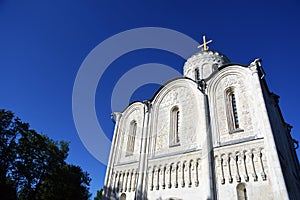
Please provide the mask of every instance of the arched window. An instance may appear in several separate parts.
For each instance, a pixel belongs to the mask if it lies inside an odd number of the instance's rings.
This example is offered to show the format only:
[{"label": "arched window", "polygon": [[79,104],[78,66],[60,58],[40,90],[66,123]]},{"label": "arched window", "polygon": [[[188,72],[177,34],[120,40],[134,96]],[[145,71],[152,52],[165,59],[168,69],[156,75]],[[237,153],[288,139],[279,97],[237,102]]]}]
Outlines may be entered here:
[{"label": "arched window", "polygon": [[135,140],[136,134],[137,124],[135,120],[134,120],[132,121],[131,121],[129,129],[127,144],[127,147],[126,156],[129,156],[133,154],[134,150]]},{"label": "arched window", "polygon": [[170,130],[169,145],[171,146],[178,145],[179,143],[179,131],[180,113],[179,108],[176,106],[175,106],[171,109],[170,124]]},{"label": "arched window", "polygon": [[226,90],[226,107],[228,121],[229,131],[233,131],[240,128],[238,113],[236,98],[236,96],[233,88],[230,88]]},{"label": "arched window", "polygon": [[200,75],[199,68],[196,68],[195,71],[195,78],[196,82],[198,80],[200,80]]},{"label": "arched window", "polygon": [[236,190],[237,188],[237,199],[240,200],[248,200],[247,191],[246,187],[244,183],[240,183],[239,185],[238,183]]}]

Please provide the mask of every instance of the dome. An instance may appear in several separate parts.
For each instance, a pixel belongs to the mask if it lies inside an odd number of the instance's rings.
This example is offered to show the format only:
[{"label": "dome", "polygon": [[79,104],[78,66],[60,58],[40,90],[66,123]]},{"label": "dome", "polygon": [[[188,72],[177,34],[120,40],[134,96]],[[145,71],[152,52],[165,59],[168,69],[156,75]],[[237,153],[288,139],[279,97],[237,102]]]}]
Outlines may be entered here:
[{"label": "dome", "polygon": [[194,80],[199,80],[208,78],[212,74],[216,71],[218,71],[218,68],[225,64],[230,63],[230,60],[224,55],[216,51],[208,50],[204,50],[206,51],[202,51],[198,52],[192,56],[188,59],[187,60],[184,65],[184,76],[190,78]]}]

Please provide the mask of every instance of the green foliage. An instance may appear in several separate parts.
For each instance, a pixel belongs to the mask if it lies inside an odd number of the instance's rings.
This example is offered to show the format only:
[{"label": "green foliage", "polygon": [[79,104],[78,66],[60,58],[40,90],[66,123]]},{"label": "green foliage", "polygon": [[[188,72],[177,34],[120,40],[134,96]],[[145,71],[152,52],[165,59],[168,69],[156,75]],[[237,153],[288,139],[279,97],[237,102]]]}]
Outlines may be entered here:
[{"label": "green foliage", "polygon": [[102,199],[102,195],[103,189],[101,189],[97,191],[96,197],[94,197],[94,200],[101,200]]},{"label": "green foliage", "polygon": [[38,195],[39,199],[46,199],[57,200],[68,199],[77,200],[88,199],[90,196],[89,192],[86,189],[89,184],[90,180],[87,173],[83,173],[81,168],[77,166],[71,165],[64,165],[52,171],[52,174],[49,174],[42,183]]},{"label": "green foliage", "polygon": [[90,179],[87,173],[82,171],[81,167],[67,164],[65,161],[68,155],[69,148],[68,143],[64,142],[57,143],[48,137],[40,134],[29,128],[29,123],[23,123],[20,119],[15,117],[11,111],[0,110],[0,199],[18,199],[22,200],[49,199],[62,199],[66,200],[70,199],[81,200],[87,199],[91,196],[88,191],[89,187]]}]

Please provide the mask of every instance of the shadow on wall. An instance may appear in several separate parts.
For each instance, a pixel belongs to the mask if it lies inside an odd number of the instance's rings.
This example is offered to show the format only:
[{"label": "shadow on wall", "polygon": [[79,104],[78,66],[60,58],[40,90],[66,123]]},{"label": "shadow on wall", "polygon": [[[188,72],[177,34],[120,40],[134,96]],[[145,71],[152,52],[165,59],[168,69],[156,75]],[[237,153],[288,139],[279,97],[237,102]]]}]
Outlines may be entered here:
[{"label": "shadow on wall", "polygon": [[[122,191],[121,191],[119,187],[115,188],[108,187],[110,188],[105,187],[104,190],[105,191],[107,191],[107,195],[106,193],[103,197],[104,200],[129,200],[127,197],[126,192]],[[174,197],[164,198],[160,197],[155,200],[182,200],[184,199]],[[138,192],[136,195],[135,200],[142,200],[142,192]],[[144,198],[143,200],[149,200]]]},{"label": "shadow on wall", "polygon": [[[118,186],[116,188],[106,187],[104,189],[106,192],[103,197],[104,200],[130,200],[127,197],[127,191],[123,191],[123,188]],[[138,194],[137,192],[135,199],[138,200],[142,200],[142,194],[140,191]],[[132,193],[136,191],[134,191],[129,192]],[[143,200],[149,200],[144,198]]]}]

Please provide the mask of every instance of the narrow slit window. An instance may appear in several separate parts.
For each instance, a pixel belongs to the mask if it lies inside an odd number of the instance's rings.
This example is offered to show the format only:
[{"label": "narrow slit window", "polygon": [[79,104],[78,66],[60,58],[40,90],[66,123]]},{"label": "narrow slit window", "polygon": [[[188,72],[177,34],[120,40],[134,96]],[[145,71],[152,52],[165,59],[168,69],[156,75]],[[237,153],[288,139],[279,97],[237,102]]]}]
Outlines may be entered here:
[{"label": "narrow slit window", "polygon": [[247,200],[247,192],[245,187],[243,191],[244,195],[244,199]]},{"label": "narrow slit window", "polygon": [[172,108],[171,112],[170,129],[170,146],[176,145],[179,144],[179,126],[180,116],[180,112],[177,106],[176,106]]},{"label": "narrow slit window", "polygon": [[196,68],[195,71],[195,80],[200,80],[200,73],[198,68]]},{"label": "narrow slit window", "polygon": [[244,183],[240,183],[239,185],[238,183],[236,190],[237,188],[237,194],[238,200],[248,200],[246,185]]},{"label": "narrow slit window", "polygon": [[229,96],[231,96],[231,103],[233,116],[234,122],[234,127],[235,129],[239,128],[239,121],[238,117],[237,108],[235,94],[233,93]]},{"label": "narrow slit window", "polygon": [[132,155],[134,151],[135,141],[136,133],[137,125],[136,121],[132,121],[130,124],[129,130],[127,143],[127,147],[126,156],[128,156]]},{"label": "narrow slit window", "polygon": [[233,88],[230,88],[226,90],[226,107],[227,117],[229,132],[233,132],[236,130],[240,130],[240,125],[238,112],[238,108],[236,98],[236,94]]}]

